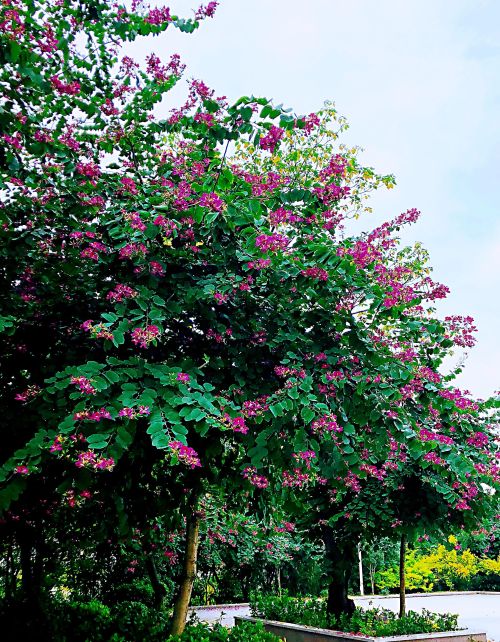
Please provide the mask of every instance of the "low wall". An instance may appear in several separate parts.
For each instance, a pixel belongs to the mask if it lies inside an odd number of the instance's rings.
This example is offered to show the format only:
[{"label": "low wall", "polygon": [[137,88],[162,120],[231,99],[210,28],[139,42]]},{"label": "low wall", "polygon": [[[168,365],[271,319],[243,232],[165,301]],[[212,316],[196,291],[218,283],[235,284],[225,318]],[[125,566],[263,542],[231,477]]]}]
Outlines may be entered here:
[{"label": "low wall", "polygon": [[321,629],[299,625],[243,616],[235,616],[235,623],[246,621],[253,622],[262,622],[266,630],[289,642],[406,642],[487,642],[486,634],[472,632],[468,630],[461,630],[449,632],[431,633],[384,637],[373,637]]}]

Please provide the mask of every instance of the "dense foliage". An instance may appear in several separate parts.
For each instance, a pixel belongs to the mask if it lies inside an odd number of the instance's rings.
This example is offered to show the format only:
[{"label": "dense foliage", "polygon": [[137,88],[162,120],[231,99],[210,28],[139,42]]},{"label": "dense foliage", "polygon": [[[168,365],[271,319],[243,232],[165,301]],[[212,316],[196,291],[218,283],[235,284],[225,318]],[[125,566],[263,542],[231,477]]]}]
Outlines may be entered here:
[{"label": "dense foliage", "polygon": [[[174,601],[173,632],[182,632],[195,579],[198,548],[208,544],[211,556],[203,556],[206,598],[222,560],[214,544],[220,535],[238,545],[238,553],[224,556],[227,569],[239,567],[243,595],[250,590],[249,567],[261,558],[276,571],[296,547],[289,524],[296,522],[313,552],[323,551],[330,590],[327,610],[338,615],[352,609],[346,595],[356,541],[378,534],[396,535],[475,525],[497,514],[498,450],[494,427],[498,399],[479,401],[452,385],[454,376],[439,371],[450,351],[473,346],[475,329],[471,317],[439,317],[434,306],[449,290],[431,279],[427,256],[421,246],[400,247],[399,230],[417,221],[420,213],[413,208],[367,233],[349,234],[349,220],[365,212],[368,192],[393,180],[359,164],[356,149],[346,149],[336,140],[346,125],[331,106],[302,117],[264,98],[244,97],[231,106],[200,80],[189,81],[187,101],[162,120],[154,108],[181,77],[184,67],[175,53],[167,62],[151,52],[142,68],[127,55],[126,42],[174,28],[190,33],[215,12],[215,1],[197,9],[193,19],[180,19],[165,8],[113,5],[102,1],[2,0],[0,18],[2,147],[0,156],[1,406],[6,426],[0,473],[0,502],[6,599],[23,605],[34,621],[46,619],[42,600],[63,588],[100,601],[128,576],[148,577],[155,606],[161,613]],[[228,521],[215,519],[224,508],[232,514]]]}]

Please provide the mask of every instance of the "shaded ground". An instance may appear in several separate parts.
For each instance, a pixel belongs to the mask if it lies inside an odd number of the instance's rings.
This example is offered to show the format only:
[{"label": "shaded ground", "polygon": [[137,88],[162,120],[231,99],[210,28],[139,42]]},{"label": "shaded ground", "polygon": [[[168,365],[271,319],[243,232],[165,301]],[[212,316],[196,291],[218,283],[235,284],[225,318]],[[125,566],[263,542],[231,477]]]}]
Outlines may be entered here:
[{"label": "shaded ground", "polygon": [[[417,611],[426,610],[443,613],[459,613],[459,624],[476,632],[486,632],[489,641],[500,642],[500,594],[451,593],[449,594],[419,595],[407,595],[407,609]],[[211,621],[220,620],[223,624],[230,625],[234,624],[234,615],[250,615],[249,606],[245,605],[222,605],[211,607],[196,607],[192,609],[201,620]],[[356,604],[367,608],[371,606],[387,608],[394,611],[398,611],[398,597],[373,597],[369,596],[364,598],[355,598]]]}]

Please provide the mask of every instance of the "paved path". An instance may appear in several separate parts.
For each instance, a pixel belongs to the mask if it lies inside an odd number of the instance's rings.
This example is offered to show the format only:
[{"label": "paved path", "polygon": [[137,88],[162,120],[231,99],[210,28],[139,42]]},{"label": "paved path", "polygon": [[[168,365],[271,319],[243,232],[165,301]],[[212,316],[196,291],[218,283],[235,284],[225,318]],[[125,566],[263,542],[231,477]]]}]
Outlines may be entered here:
[{"label": "paved path", "polygon": [[[459,614],[459,624],[476,632],[486,631],[488,639],[494,642],[500,642],[500,594],[462,594],[453,593],[449,594],[419,595],[407,595],[407,609],[417,611],[424,609],[435,612]],[[220,620],[223,624],[231,626],[234,622],[234,615],[250,615],[249,606],[245,605],[222,605],[211,607],[194,607],[193,609],[200,619],[208,621]],[[367,608],[371,606],[387,608],[397,612],[399,606],[397,597],[368,597],[355,599],[356,604]]]}]

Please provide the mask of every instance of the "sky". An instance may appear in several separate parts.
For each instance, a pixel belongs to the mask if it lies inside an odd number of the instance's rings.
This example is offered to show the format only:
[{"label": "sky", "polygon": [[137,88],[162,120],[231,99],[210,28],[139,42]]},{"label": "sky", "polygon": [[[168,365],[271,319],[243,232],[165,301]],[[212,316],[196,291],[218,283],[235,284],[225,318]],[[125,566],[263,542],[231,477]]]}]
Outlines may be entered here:
[{"label": "sky", "polygon": [[[162,35],[145,39],[128,47],[127,53],[139,59],[152,51],[164,59],[177,52],[187,65],[186,76],[204,80],[219,95],[225,95],[231,101],[242,95],[266,96],[300,114],[320,109],[325,100],[334,100],[339,113],[346,116],[351,126],[343,141],[364,148],[361,160],[381,173],[395,173],[397,188],[378,192],[372,199],[373,214],[366,215],[363,228],[368,229],[414,206],[423,212],[421,220],[404,235],[405,242],[421,241],[430,252],[434,280],[447,284],[452,293],[438,307],[440,315],[460,314],[473,316],[479,329],[477,345],[471,350],[457,384],[484,398],[500,388],[500,116],[500,2],[494,0],[222,0],[213,20],[206,20],[195,34],[187,35],[170,29]],[[197,0],[178,0],[170,5],[173,13],[190,17]],[[179,104],[181,97],[173,93],[172,100]]]}]

